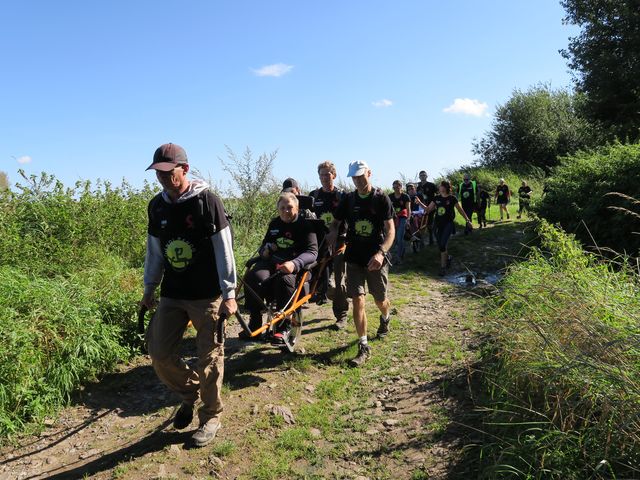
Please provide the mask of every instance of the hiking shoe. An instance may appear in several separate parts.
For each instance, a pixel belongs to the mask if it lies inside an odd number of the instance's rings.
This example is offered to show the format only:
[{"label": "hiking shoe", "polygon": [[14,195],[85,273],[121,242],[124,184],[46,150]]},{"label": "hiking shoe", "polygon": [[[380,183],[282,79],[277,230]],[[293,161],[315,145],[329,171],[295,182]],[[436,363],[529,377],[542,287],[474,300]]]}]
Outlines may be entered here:
[{"label": "hiking shoe", "polygon": [[443,267],[441,267],[439,271],[439,276],[445,276],[446,274],[446,269]]},{"label": "hiking shoe", "polygon": [[206,423],[200,426],[196,431],[191,438],[192,444],[195,447],[203,447],[209,444],[215,437],[217,433],[221,426],[220,422],[217,420],[211,420]]},{"label": "hiking shoe", "polygon": [[174,417],[173,422],[173,427],[179,430],[183,429],[187,427],[191,424],[193,417],[193,405],[189,403],[183,402],[182,403],[179,408]]},{"label": "hiking shoe", "polygon": [[346,329],[347,325],[347,317],[344,317],[337,319],[335,325],[334,323],[334,328],[337,330],[342,330]]},{"label": "hiking shoe", "polygon": [[358,353],[356,357],[349,362],[352,367],[359,367],[365,363],[369,358],[371,354],[371,349],[369,345],[365,345],[359,342],[358,349]]},{"label": "hiking shoe", "polygon": [[377,337],[379,338],[383,338],[388,334],[389,330],[390,317],[389,317],[385,319],[381,314],[380,317],[380,322],[379,327],[377,331]]}]

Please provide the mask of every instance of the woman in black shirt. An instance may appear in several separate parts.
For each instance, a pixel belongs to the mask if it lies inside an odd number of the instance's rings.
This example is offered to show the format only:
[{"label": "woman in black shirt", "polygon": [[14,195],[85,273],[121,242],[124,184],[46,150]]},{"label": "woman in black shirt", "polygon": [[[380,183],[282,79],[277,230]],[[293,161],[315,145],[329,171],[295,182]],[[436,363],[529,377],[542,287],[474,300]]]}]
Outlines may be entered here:
[{"label": "woman in black shirt", "polygon": [[441,254],[440,270],[439,275],[444,276],[451,262],[451,256],[449,256],[447,248],[449,238],[454,230],[455,209],[459,212],[467,222],[467,228],[472,229],[471,221],[466,214],[455,196],[451,194],[451,184],[447,181],[442,181],[439,187],[439,193],[428,206],[427,213],[435,210],[435,235]]},{"label": "woman in black shirt", "polygon": [[499,205],[500,211],[500,220],[503,220],[503,211],[506,215],[506,218],[509,219],[509,213],[507,209],[507,205],[510,200],[510,190],[508,186],[505,182],[504,178],[501,178],[499,184],[496,189],[495,196],[495,202]]}]

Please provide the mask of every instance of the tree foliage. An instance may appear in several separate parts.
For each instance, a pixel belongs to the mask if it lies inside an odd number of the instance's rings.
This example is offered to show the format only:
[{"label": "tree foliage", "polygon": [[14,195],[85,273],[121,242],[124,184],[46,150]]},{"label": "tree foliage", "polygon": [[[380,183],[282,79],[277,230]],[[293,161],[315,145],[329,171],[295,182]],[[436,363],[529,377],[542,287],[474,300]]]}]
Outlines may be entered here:
[{"label": "tree foliage", "polygon": [[562,0],[562,4],[566,11],[565,23],[576,25],[581,28],[580,34],[571,38],[567,50],[562,51],[563,56],[568,59],[570,68],[574,70],[577,91],[586,94],[585,113],[590,120],[601,127],[609,138],[616,137],[633,141],[640,139],[640,0]]},{"label": "tree foliage", "polygon": [[640,237],[636,232],[640,231],[640,216],[634,214],[638,207],[634,199],[640,199],[640,144],[625,144],[615,143],[592,152],[581,152],[563,159],[561,164],[546,181],[546,193],[539,205],[538,214],[554,223],[560,223],[565,230],[576,233],[579,239],[588,245],[596,244],[600,247],[608,247],[620,252],[624,251],[635,256],[639,254]]},{"label": "tree foliage", "polygon": [[6,173],[2,171],[0,171],[0,190],[4,190],[9,188],[9,182],[8,177]]},{"label": "tree foliage", "polygon": [[506,103],[497,107],[491,130],[485,133],[484,137],[478,140],[474,140],[472,150],[477,157],[480,165],[496,168],[505,167],[515,169],[538,167],[546,170],[558,164],[558,156],[570,154],[591,144],[595,139],[590,126],[580,113],[582,96],[573,94],[565,89],[552,90],[548,85],[539,84],[526,91],[515,89]]}]

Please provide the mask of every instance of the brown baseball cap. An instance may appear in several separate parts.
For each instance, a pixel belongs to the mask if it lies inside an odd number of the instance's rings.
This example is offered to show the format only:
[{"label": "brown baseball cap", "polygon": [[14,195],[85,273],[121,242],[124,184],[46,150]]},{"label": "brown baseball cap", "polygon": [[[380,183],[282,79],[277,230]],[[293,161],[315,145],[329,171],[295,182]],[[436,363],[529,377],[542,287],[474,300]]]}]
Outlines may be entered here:
[{"label": "brown baseball cap", "polygon": [[153,169],[161,171],[171,171],[177,166],[183,164],[188,164],[188,161],[186,151],[179,145],[171,143],[161,145],[155,151],[152,164],[145,170]]}]

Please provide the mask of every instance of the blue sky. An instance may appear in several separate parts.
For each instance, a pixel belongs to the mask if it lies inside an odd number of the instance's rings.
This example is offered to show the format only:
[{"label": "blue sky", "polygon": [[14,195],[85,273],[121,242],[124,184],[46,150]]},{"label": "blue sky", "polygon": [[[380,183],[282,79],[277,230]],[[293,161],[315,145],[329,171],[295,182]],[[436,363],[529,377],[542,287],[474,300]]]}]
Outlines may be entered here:
[{"label": "blue sky", "polygon": [[0,167],[16,182],[18,167],[32,173],[47,171],[69,184],[81,179],[107,179],[118,183],[123,177],[136,186],[155,177],[145,170],[157,145],[171,141],[186,148],[191,164],[226,186],[228,180],[217,157],[225,156],[225,144],[240,153],[247,146],[257,153],[279,149],[274,173],[280,178],[292,176],[309,185],[317,185],[316,166],[322,160],[333,160],[344,178],[349,162],[361,158],[371,165],[375,184],[387,187],[401,172],[410,177],[425,168],[431,176],[472,161],[471,141],[489,128],[495,105],[506,100],[514,88],[524,89],[540,81],[559,88],[571,83],[565,60],[558,54],[574,31],[561,23],[564,13],[557,0],[468,0],[434,1],[327,0],[319,2],[285,0],[219,1],[24,1],[3,4],[0,50],[3,66],[0,81]]}]

